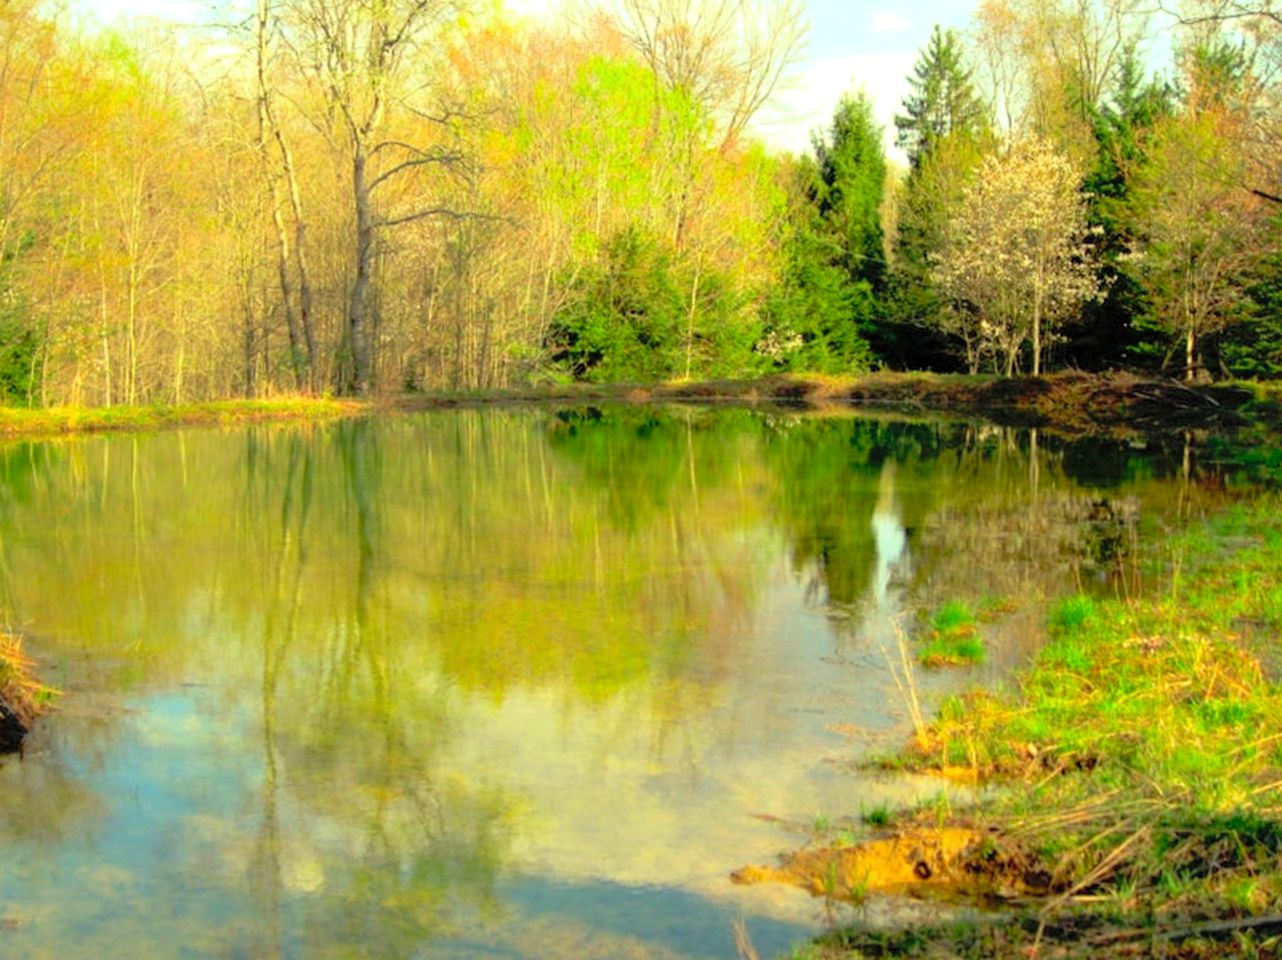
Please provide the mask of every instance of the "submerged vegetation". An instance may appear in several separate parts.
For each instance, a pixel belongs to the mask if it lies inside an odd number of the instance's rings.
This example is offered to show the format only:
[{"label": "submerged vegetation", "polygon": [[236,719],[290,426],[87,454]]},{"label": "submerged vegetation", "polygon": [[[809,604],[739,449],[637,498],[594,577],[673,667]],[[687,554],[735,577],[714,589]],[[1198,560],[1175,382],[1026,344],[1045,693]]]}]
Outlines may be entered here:
[{"label": "submerged vegetation", "polygon": [[[1282,929],[1276,906],[1282,901],[1282,702],[1282,511],[1276,494],[1239,505],[1172,538],[1154,562],[1160,587],[1143,596],[1096,599],[1075,595],[1055,604],[1048,615],[1046,644],[1008,690],[953,697],[894,761],[902,768],[940,771],[968,769],[976,780],[993,785],[972,808],[954,810],[942,822],[975,831],[974,839],[944,865],[955,892],[974,894],[977,877],[987,900],[1004,901],[1017,917],[887,935],[853,929],[832,935],[809,955],[828,957],[903,956],[1274,956]],[[921,830],[924,822],[941,822],[934,810],[928,817],[903,813],[890,824],[898,830]],[[939,611],[936,622],[964,623],[960,607]]]}]

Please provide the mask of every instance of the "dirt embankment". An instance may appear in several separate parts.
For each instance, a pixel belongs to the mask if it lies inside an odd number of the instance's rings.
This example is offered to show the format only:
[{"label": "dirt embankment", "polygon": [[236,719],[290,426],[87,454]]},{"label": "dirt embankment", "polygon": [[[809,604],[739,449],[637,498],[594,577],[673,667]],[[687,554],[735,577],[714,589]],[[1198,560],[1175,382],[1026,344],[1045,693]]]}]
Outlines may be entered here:
[{"label": "dirt embankment", "polygon": [[402,411],[526,403],[682,403],[781,404],[806,407],[852,406],[912,413],[935,412],[980,417],[1011,426],[1047,427],[1071,434],[1123,429],[1146,431],[1237,425],[1254,420],[1269,420],[1282,424],[1282,393],[1272,397],[1243,385],[1190,385],[1170,380],[1152,380],[1121,373],[1101,374],[1070,371],[1039,377],[997,377],[884,372],[859,376],[792,374],[750,379],[647,384],[569,384],[458,393],[429,393],[389,398],[383,404]]},{"label": "dirt embankment", "polygon": [[772,377],[756,381],[665,385],[648,390],[648,398],[689,400],[741,398],[810,404],[844,403],[884,409],[938,411],[980,416],[1009,425],[1053,427],[1072,432],[1124,427],[1147,431],[1211,425],[1233,425],[1272,414],[1274,420],[1282,410],[1276,401],[1261,402],[1254,389],[1237,385],[1190,385],[1170,380],[1143,379],[1127,374],[1098,374],[1070,371],[1039,377],[1000,378],[988,376],[880,373],[854,378],[803,376]]}]

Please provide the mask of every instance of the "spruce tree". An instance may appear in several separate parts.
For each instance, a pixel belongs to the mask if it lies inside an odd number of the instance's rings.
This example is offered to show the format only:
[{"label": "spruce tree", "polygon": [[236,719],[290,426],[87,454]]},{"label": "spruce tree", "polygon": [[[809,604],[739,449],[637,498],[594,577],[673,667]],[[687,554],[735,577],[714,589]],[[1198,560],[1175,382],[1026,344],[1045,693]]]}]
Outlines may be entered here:
[{"label": "spruce tree", "polygon": [[836,108],[828,138],[815,137],[813,142],[817,175],[813,190],[813,203],[838,252],[838,265],[843,266],[853,282],[865,282],[875,291],[881,288],[887,269],[881,220],[881,206],[886,174],[886,162],[881,140],[881,128],[875,123],[871,99],[862,92],[857,97],[843,97]]},{"label": "spruce tree", "polygon": [[914,170],[939,141],[953,134],[976,136],[987,126],[987,112],[971,81],[971,72],[966,66],[958,37],[953,30],[942,30],[936,25],[909,78],[911,92],[903,102],[904,114],[894,117],[897,130],[896,144],[905,151]]}]

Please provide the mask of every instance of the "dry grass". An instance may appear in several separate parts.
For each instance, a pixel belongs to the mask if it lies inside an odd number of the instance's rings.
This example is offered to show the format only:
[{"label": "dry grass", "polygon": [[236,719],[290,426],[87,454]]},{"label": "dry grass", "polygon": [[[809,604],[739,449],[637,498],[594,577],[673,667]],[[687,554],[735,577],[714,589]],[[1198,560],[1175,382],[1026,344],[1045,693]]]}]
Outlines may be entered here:
[{"label": "dry grass", "polygon": [[57,691],[39,682],[34,675],[34,662],[23,653],[21,637],[11,633],[0,633],[0,699],[24,725],[29,725],[33,719],[48,709]]},{"label": "dry grass", "polygon": [[275,420],[326,420],[364,414],[371,409],[369,404],[357,401],[295,396],[256,400],[231,400],[181,405],[118,406],[97,408],[61,407],[44,409],[0,408],[0,438],[37,438],[91,432],[143,430],[174,426],[229,424]]}]

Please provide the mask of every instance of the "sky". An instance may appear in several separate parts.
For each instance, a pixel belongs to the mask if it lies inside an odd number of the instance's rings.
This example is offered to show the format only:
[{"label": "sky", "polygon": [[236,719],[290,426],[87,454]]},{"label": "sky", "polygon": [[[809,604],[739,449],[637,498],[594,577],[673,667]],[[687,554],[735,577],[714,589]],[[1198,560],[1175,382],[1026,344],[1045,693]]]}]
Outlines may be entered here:
[{"label": "sky", "polygon": [[[915,0],[911,3],[888,0],[803,0],[809,28],[804,55],[773,100],[756,119],[753,130],[771,146],[800,153],[809,147],[811,132],[826,128],[841,95],[864,89],[874,98],[876,119],[885,126],[887,146],[895,157],[893,118],[908,90],[907,77],[934,24],[961,29],[968,25],[975,0]],[[120,18],[151,16],[194,24],[207,18],[207,5],[196,0],[78,0],[97,22],[109,24]],[[558,0],[505,0],[507,7],[522,16],[541,17],[553,10]]]}]

